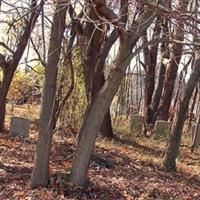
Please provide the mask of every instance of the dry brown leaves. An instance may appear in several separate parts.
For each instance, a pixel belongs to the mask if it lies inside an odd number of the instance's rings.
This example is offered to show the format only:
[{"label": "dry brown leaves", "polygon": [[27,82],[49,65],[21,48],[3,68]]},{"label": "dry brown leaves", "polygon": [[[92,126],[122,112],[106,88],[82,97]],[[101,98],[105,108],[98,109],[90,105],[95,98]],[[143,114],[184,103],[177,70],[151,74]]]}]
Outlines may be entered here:
[{"label": "dry brown leaves", "polygon": [[[44,200],[59,199],[57,200],[68,199],[79,199],[83,200],[92,199],[112,200],[119,199],[167,199],[165,200],[174,199],[191,199],[196,200],[200,199],[200,182],[199,177],[196,173],[189,170],[189,167],[179,166],[179,172],[172,174],[165,172],[163,168],[158,164],[146,160],[144,157],[155,157],[160,155],[160,151],[154,152],[154,149],[133,143],[120,140],[116,140],[108,141],[103,139],[99,139],[94,154],[96,158],[91,161],[91,166],[89,172],[89,182],[87,187],[81,188],[72,186],[68,181],[68,175],[70,171],[72,156],[74,149],[72,134],[68,133],[56,134],[54,138],[50,166],[50,170],[51,174],[48,188],[41,188],[34,190],[30,190],[27,185],[31,172],[36,142],[36,136],[37,134],[33,128],[29,139],[14,139],[2,134],[0,136],[0,199],[4,200],[8,199],[25,200],[36,200],[40,199]],[[191,165],[192,160],[189,161]]]}]

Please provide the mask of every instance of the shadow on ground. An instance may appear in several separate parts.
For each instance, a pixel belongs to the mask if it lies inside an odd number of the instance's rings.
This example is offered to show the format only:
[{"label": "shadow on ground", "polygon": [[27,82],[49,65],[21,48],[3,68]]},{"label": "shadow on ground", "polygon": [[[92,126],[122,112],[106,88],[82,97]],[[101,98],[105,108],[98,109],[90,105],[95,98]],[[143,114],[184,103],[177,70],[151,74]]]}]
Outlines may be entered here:
[{"label": "shadow on ground", "polygon": [[[122,139],[115,138],[115,143],[106,140],[107,148],[96,147],[90,163],[89,178],[89,183],[86,188],[75,187],[69,184],[68,178],[70,171],[75,145],[66,140],[61,143],[56,137],[53,145],[50,166],[50,176],[48,189],[46,190],[39,189],[33,192],[39,195],[48,193],[51,191],[52,193],[48,199],[61,199],[61,196],[65,196],[64,199],[119,199],[168,199],[172,198],[177,199],[200,199],[200,181],[193,175],[182,171],[172,174],[166,172],[161,166],[142,160],[143,153],[150,156],[160,156],[163,151],[151,149],[150,147],[143,146],[134,142]],[[25,196],[29,196],[32,195],[31,190],[27,189],[27,185],[31,172],[31,168],[33,161],[33,156],[35,145],[35,140],[33,136],[31,143],[25,143],[27,141],[11,139],[8,137],[0,137],[0,142],[1,150],[0,154],[3,164],[1,168],[7,173],[5,175],[0,177],[0,194],[5,194],[6,198],[9,199],[23,190]],[[135,147],[131,150],[128,150],[123,146],[124,144]],[[112,143],[112,148],[110,147],[109,143]],[[138,149],[139,153],[135,154]]]}]

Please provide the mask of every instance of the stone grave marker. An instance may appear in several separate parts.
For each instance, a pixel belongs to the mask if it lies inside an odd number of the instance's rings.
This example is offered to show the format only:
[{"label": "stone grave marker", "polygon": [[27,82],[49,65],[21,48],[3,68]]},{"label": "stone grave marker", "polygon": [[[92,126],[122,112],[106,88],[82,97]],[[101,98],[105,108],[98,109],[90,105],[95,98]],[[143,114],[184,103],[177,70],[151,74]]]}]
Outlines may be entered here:
[{"label": "stone grave marker", "polygon": [[157,120],[155,126],[155,134],[154,139],[156,139],[167,138],[169,134],[170,124],[170,122],[163,120]]},{"label": "stone grave marker", "polygon": [[26,118],[20,117],[13,117],[11,118],[10,129],[10,136],[13,137],[27,137],[29,136],[30,120]]},{"label": "stone grave marker", "polygon": [[139,114],[134,114],[131,116],[130,129],[131,133],[135,134],[136,135],[141,135],[142,133],[143,128],[144,116],[143,116]]}]

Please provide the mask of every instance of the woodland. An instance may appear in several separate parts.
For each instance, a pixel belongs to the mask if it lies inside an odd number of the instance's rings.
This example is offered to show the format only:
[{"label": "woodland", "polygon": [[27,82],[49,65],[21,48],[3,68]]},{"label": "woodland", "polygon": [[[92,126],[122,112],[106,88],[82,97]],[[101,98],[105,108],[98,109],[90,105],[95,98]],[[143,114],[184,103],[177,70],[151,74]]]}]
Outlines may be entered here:
[{"label": "woodland", "polygon": [[200,0],[57,0],[0,0],[0,200],[48,200],[61,199],[138,200],[154,199],[165,200],[200,200],[200,37]]}]

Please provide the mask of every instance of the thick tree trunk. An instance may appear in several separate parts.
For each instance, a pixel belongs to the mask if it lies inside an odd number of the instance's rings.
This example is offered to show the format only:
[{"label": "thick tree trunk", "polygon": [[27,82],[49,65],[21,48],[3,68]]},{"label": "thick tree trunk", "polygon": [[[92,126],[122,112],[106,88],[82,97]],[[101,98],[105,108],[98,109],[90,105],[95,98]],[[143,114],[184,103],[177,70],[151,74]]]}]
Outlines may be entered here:
[{"label": "thick tree trunk", "polygon": [[189,102],[190,100],[195,87],[200,79],[200,53],[196,51],[196,56],[195,65],[191,75],[185,88],[183,96],[180,101],[179,103],[179,107],[176,114],[176,118],[174,122],[170,136],[168,145],[166,149],[166,152],[164,161],[164,165],[167,170],[170,171],[176,170],[176,159],[178,155],[181,140],[182,132],[186,115],[188,108]]},{"label": "thick tree trunk", "polygon": [[[100,26],[97,28],[94,23],[88,22],[87,21],[83,30],[83,35],[82,33],[80,43],[81,50],[83,57],[83,72],[85,81],[86,89],[86,93],[88,100],[88,102],[91,102],[92,97],[93,77],[94,79],[95,68],[98,58],[99,52],[101,48],[102,38],[104,34],[100,29],[103,28]],[[85,11],[90,19],[94,21],[98,20],[99,18],[92,5],[88,5],[88,7],[86,11]]]},{"label": "thick tree trunk", "polygon": [[[111,70],[108,78],[103,86],[87,109],[87,113],[85,117],[81,128],[79,134],[80,135],[77,149],[72,166],[70,180],[73,184],[80,185],[84,185],[86,180],[89,163],[91,154],[94,147],[96,138],[103,122],[104,117],[120,84],[122,79],[125,74],[128,65],[129,65],[133,55],[132,53],[132,49],[140,37],[146,30],[152,22],[155,16],[151,16],[152,12],[147,11],[142,14],[138,20],[140,24],[144,24],[139,29],[137,33],[133,35],[125,32],[120,31],[120,46],[118,51],[118,55],[117,55],[115,68]],[[106,17],[110,18],[109,17],[110,9],[109,11],[104,5],[100,5],[100,14],[104,13]],[[121,30],[124,30],[124,27],[122,27]]]},{"label": "thick tree trunk", "polygon": [[[100,135],[104,137],[112,138],[114,136],[112,126],[112,122],[110,112],[110,108],[108,108],[108,109],[103,120],[103,121],[100,131]],[[96,96],[97,94],[103,86],[105,82],[104,72],[102,71],[98,76],[94,76],[97,78],[93,78],[92,91],[92,102],[93,100]],[[103,68],[105,67],[103,66],[102,66]]]},{"label": "thick tree trunk", "polygon": [[55,123],[55,115],[56,89],[58,66],[60,56],[60,52],[63,35],[65,28],[66,9],[68,8],[63,3],[58,1],[57,3],[55,12],[53,18],[49,47],[48,54],[48,59],[47,64],[45,68],[45,81],[44,81],[42,105],[40,117],[39,130],[39,134],[36,151],[34,161],[34,166],[31,177],[30,182],[30,187],[35,188],[41,186],[47,186],[48,182],[49,172],[49,160],[52,140]]},{"label": "thick tree trunk", "polygon": [[[108,107],[108,110],[105,115],[102,125],[100,129],[100,134],[105,137],[112,138],[113,136],[112,123],[111,121],[110,110]],[[103,86],[105,82],[105,80],[104,73],[102,72],[99,74],[95,74],[94,81],[93,79],[92,92],[92,100],[95,99],[96,96],[100,90]]]},{"label": "thick tree trunk", "polygon": [[[124,73],[124,72],[119,71],[117,67],[111,73],[109,78],[104,86],[93,101],[91,105],[89,105],[87,113],[80,131],[79,135],[81,135],[78,145],[77,150],[72,167],[71,176],[71,182],[78,185],[83,185],[85,184],[89,162],[92,150],[94,146],[96,138],[98,135],[99,130],[103,122],[104,117],[107,110],[111,103],[112,99],[114,96],[123,77]],[[123,64],[121,60],[121,54],[118,60],[118,63]]]},{"label": "thick tree trunk", "polygon": [[[84,44],[82,47],[82,52],[84,56],[84,63],[83,67],[85,83],[86,87],[86,93],[89,104],[94,99],[96,95],[105,83],[104,71],[105,61],[110,49],[117,38],[117,36],[115,33],[114,37],[109,41],[105,41],[109,43],[108,44],[108,45],[103,46],[102,41],[103,41],[104,33],[96,27],[93,23],[90,22],[86,23],[86,24],[84,29],[82,39],[83,37],[82,44]],[[110,112],[109,107],[107,111],[103,121],[101,131],[100,129],[100,134],[105,137],[109,137],[109,138],[113,137],[113,132],[112,128]],[[94,9],[92,5],[88,10],[88,16],[94,21],[99,19],[99,18]],[[103,49],[105,55],[101,55],[101,51]],[[103,27],[98,27],[101,28]]]}]

